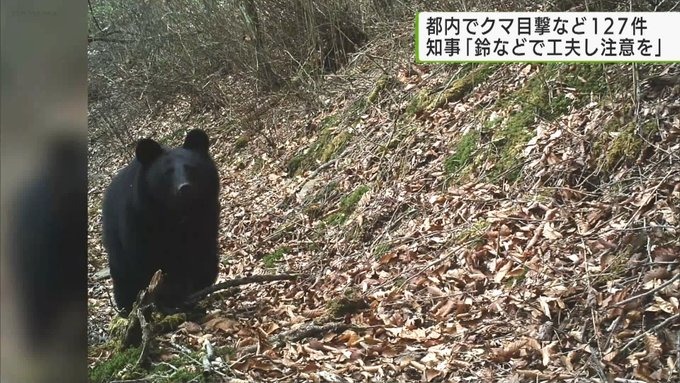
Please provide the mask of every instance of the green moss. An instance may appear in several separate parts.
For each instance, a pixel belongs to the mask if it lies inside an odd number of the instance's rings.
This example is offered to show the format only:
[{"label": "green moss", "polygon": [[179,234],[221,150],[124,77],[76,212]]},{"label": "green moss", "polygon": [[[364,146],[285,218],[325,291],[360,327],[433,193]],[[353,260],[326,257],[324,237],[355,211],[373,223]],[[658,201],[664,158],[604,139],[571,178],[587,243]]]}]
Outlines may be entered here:
[{"label": "green moss", "polygon": [[[616,71],[608,78],[606,69],[616,67],[606,64],[589,64],[583,63],[575,64],[549,63],[541,65],[540,70],[529,82],[526,90],[531,93],[531,97],[525,98],[530,104],[535,106],[537,115],[547,120],[552,120],[568,112],[569,108],[581,107],[593,101],[598,101],[618,92],[627,84],[627,76],[615,76]],[[566,95],[571,93],[576,97],[570,98]],[[561,85],[556,88],[555,83],[559,83]]]},{"label": "green moss", "polygon": [[351,193],[343,198],[340,202],[340,207],[339,211],[327,217],[325,220],[328,224],[335,225],[340,225],[346,222],[347,218],[352,214],[357,204],[364,194],[370,190],[369,186],[364,185],[360,185]]},{"label": "green moss", "polygon": [[391,76],[383,75],[377,80],[376,85],[366,98],[367,104],[371,105],[375,103],[383,92],[394,87],[397,85],[397,81]]},{"label": "green moss", "polygon": [[636,158],[639,154],[642,146],[639,137],[636,137],[634,133],[634,127],[631,124],[616,135],[611,142],[605,154],[604,163],[606,170],[613,170],[620,162],[625,163]]},{"label": "green moss", "polygon": [[333,114],[335,115],[330,115],[322,119],[320,123],[320,128],[321,130],[325,130],[331,128],[332,128],[338,125],[340,121],[340,116],[337,114]]},{"label": "green moss", "polygon": [[128,371],[125,376],[118,376],[119,373],[126,368],[129,368],[135,365],[141,353],[141,348],[130,348],[125,350],[113,353],[110,359],[97,364],[89,372],[89,380],[94,383],[105,382],[118,379],[129,379],[141,376],[141,372],[134,370]]},{"label": "green moss", "polygon": [[326,306],[329,316],[335,318],[344,316],[349,314],[353,314],[370,307],[358,290],[352,288],[348,288],[343,293],[343,297],[337,299],[333,299],[328,302]]},{"label": "green moss", "polygon": [[347,131],[342,130],[338,131],[337,125],[340,120],[340,116],[334,115],[325,118],[321,123],[321,130],[317,139],[304,153],[294,156],[287,164],[287,172],[290,177],[301,172],[301,171],[315,168],[320,163],[324,163],[340,154],[345,148],[353,135]]},{"label": "green moss", "polygon": [[154,318],[153,325],[153,329],[155,333],[164,333],[176,330],[180,325],[186,322],[188,318],[186,313],[179,313],[171,315],[164,316],[159,314]]},{"label": "green moss", "polygon": [[306,155],[296,155],[288,162],[287,167],[287,173],[289,177],[291,177],[297,173],[297,172],[301,167],[304,163],[306,161],[307,157]]},{"label": "green moss", "polygon": [[319,159],[324,163],[328,161],[333,158],[336,154],[340,153],[346,147],[352,136],[349,132],[343,131],[338,134],[332,137],[322,149],[321,147]]},{"label": "green moss", "polygon": [[347,216],[345,213],[341,212],[336,212],[326,217],[325,222],[329,224],[329,225],[333,225],[335,226],[340,225],[346,222]]},{"label": "green moss", "polygon": [[200,360],[202,356],[200,352],[192,352],[189,356],[181,354],[179,357],[172,360],[171,365],[165,364],[155,364],[153,369],[149,373],[146,378],[151,381],[160,383],[203,382],[208,382],[213,381],[203,374],[202,369],[198,368],[195,364],[189,357],[193,358],[195,360]]},{"label": "green moss", "polygon": [[109,329],[110,339],[122,339],[126,331],[129,322],[127,318],[119,317],[121,316],[116,315],[112,320],[109,325]]},{"label": "green moss", "polygon": [[379,258],[386,254],[391,248],[392,247],[388,244],[378,244],[373,250],[373,255],[375,258]]},{"label": "green moss", "polygon": [[489,173],[492,179],[496,180],[500,179],[504,179],[511,182],[516,180],[520,174],[522,162],[521,155],[525,145],[531,139],[531,134],[529,128],[533,123],[534,117],[533,113],[527,110],[521,110],[507,119],[502,127],[494,136],[493,154],[495,158],[494,166]]},{"label": "green moss", "polygon": [[[502,181],[514,182],[520,177],[523,164],[523,152],[527,143],[535,133],[534,125],[539,121],[553,121],[568,113],[571,109],[605,97],[620,85],[617,81],[608,79],[607,66],[600,64],[587,64],[579,65],[551,63],[539,65],[539,69],[518,91],[504,96],[496,104],[494,109],[507,117],[485,121],[483,131],[466,133],[456,144],[453,155],[445,160],[444,169],[449,175],[455,175],[458,179],[488,164],[492,165],[486,176],[492,181]],[[478,81],[483,81],[496,68],[492,66],[478,66],[468,72],[441,94],[441,99],[427,97],[423,91],[413,99],[407,112],[414,113],[424,110],[431,110],[458,98],[462,91],[470,91]],[[600,153],[609,152],[606,161],[608,168],[622,158],[631,158],[639,154],[640,148],[631,135],[622,134],[613,144],[608,136],[600,146]],[[507,111],[513,111],[508,116]],[[619,77],[611,75],[614,79]]]},{"label": "green moss", "polygon": [[564,94],[553,94],[554,82],[561,77],[560,71],[567,67],[556,64],[544,66],[539,73],[530,79],[522,89],[498,102],[498,109],[510,109],[516,111],[505,119],[489,122],[485,125],[488,132],[492,137],[487,155],[494,166],[489,172],[489,176],[493,181],[502,180],[512,182],[516,181],[520,176],[523,163],[522,154],[526,144],[534,134],[533,125],[539,120],[552,121],[567,113],[572,106],[572,100]]},{"label": "green moss", "polygon": [[220,356],[225,360],[229,360],[233,359],[236,355],[236,351],[233,347],[229,346],[224,346],[220,347],[217,347],[215,351],[216,356]]},{"label": "green moss", "polygon": [[453,82],[450,87],[434,97],[430,100],[429,104],[425,107],[425,111],[431,112],[447,104],[448,103],[458,101],[471,92],[473,88],[487,79],[492,72],[496,69],[497,65],[492,65],[482,64],[470,72],[460,79]]},{"label": "green moss", "polygon": [[445,170],[448,174],[453,174],[472,161],[474,152],[479,142],[479,133],[475,131],[470,131],[461,137],[456,146],[454,154],[445,160],[444,166]]},{"label": "green moss", "polygon": [[648,120],[650,121],[646,121],[641,124],[641,132],[642,136],[649,140],[653,140],[653,136],[654,136],[659,133],[659,128],[658,124],[656,120]]},{"label": "green moss", "polygon": [[316,223],[316,225],[313,229],[311,236],[312,241],[307,246],[308,250],[317,251],[321,249],[320,243],[323,243],[325,237],[328,229],[328,225],[327,221],[323,220]]},{"label": "green moss", "polygon": [[498,65],[481,64],[451,83],[446,89],[433,95],[426,89],[421,90],[410,102],[405,111],[407,116],[411,116],[418,115],[423,112],[431,112],[449,103],[460,100],[470,93],[475,86],[485,81],[496,69]]},{"label": "green moss", "polygon": [[[569,64],[550,63],[541,65],[539,71],[528,81],[524,88],[500,102],[498,106],[503,107],[512,105],[519,106],[523,110],[528,110],[538,118],[551,121],[567,113],[571,107],[580,106],[592,101],[591,96],[604,97],[610,88],[605,75],[604,66],[600,64],[581,64],[577,65]],[[576,100],[567,96],[568,92],[577,95]],[[554,86],[557,82],[562,86]]]},{"label": "green moss", "polygon": [[[607,68],[607,64],[600,64],[602,63],[592,64],[581,63],[576,65],[558,64],[551,64],[549,65],[568,69],[563,71],[560,78],[567,86],[575,89],[583,95],[587,95],[591,94],[595,96],[604,97],[608,94],[609,89],[609,85],[607,81],[605,69]],[[584,97],[582,101],[586,103],[590,101],[588,97]]]},{"label": "green moss", "polygon": [[455,243],[460,244],[465,242],[472,241],[477,244],[483,244],[485,241],[484,237],[490,226],[490,224],[485,220],[478,220],[472,224],[469,228],[465,228],[455,235]]},{"label": "green moss", "polygon": [[413,97],[406,108],[405,113],[406,115],[411,116],[419,114],[425,107],[429,102],[430,97],[429,96],[430,94],[428,89],[422,89]]},{"label": "green moss", "polygon": [[239,137],[238,137],[234,143],[234,147],[236,150],[240,150],[244,148],[248,145],[250,139],[249,135],[245,134],[244,134]]},{"label": "green moss", "polygon": [[[136,364],[141,352],[141,348],[128,348],[124,350],[118,350],[111,341],[107,345],[99,346],[101,351],[114,351],[107,360],[102,360],[89,370],[89,382],[102,383],[114,380],[130,380],[139,379],[162,383],[197,382],[207,382],[208,377],[204,376],[201,369],[196,366],[194,360],[201,359],[201,352],[194,352],[190,355],[193,360],[182,354],[171,362],[173,368],[167,364],[153,363],[147,368],[136,367]],[[159,326],[176,328],[179,324],[183,323],[186,316],[183,314],[164,316],[162,319],[155,317],[152,331],[156,332]],[[112,327],[121,327],[123,320],[116,324],[112,324]],[[154,358],[155,349],[152,349],[150,357]],[[92,350],[90,354],[98,352]]]},{"label": "green moss", "polygon": [[284,258],[284,256],[290,252],[289,248],[285,247],[281,247],[275,251],[263,257],[262,261],[265,267],[272,268],[279,262]]},{"label": "green moss", "polygon": [[355,206],[363,196],[367,192],[371,189],[365,185],[360,185],[349,195],[344,198],[341,202],[341,208],[350,214],[354,210]]},{"label": "green moss", "polygon": [[539,118],[546,120],[551,121],[568,112],[572,101],[563,93],[554,94],[554,84],[560,76],[560,65],[546,65],[527,82],[526,86],[515,94],[511,103],[515,105],[519,105],[523,111],[527,111]]},{"label": "green moss", "polygon": [[640,156],[647,145],[646,141],[653,140],[653,136],[658,133],[658,126],[652,121],[647,121],[641,124],[640,135],[636,133],[636,125],[632,117],[628,117],[628,113],[624,113],[619,119],[612,119],[606,124],[603,132],[593,146],[594,156],[598,158],[603,170],[610,172],[620,165],[631,165]]},{"label": "green moss", "polygon": [[[485,120],[483,131],[472,131],[465,134],[456,144],[453,155],[444,162],[444,169],[448,174],[462,177],[487,163],[493,164],[487,175],[492,181],[504,180],[512,182],[516,180],[521,173],[522,162],[522,153],[526,144],[534,134],[532,128],[537,118],[553,119],[567,112],[571,101],[565,96],[553,97],[552,102],[549,96],[549,89],[544,78],[535,76],[520,90],[498,101],[496,110],[516,110],[513,114],[504,119]],[[486,67],[478,73],[473,71],[469,76],[481,77],[493,68]],[[489,145],[479,145],[483,142]]]}]

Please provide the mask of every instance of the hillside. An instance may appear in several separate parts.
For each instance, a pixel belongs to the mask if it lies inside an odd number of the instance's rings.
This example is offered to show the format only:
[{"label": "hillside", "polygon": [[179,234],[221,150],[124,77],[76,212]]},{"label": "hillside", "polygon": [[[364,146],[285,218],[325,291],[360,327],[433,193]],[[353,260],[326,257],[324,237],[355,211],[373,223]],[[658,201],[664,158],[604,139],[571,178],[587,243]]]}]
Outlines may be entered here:
[{"label": "hillside", "polygon": [[[191,114],[181,102],[165,113],[139,122],[134,138],[150,136],[175,145],[190,127],[207,129],[222,181],[221,281],[253,274],[300,273],[299,281],[245,285],[235,294],[216,293],[208,299],[209,314],[158,337],[149,370],[132,369],[139,351],[116,352],[107,340],[109,324],[114,320],[110,281],[94,275],[107,265],[100,238],[101,195],[111,177],[132,156],[106,132],[90,131],[90,359],[93,381],[144,379],[155,382],[222,381],[409,382],[524,381],[680,382],[680,239],[680,84],[666,80],[679,71],[678,65],[645,65],[635,68],[646,81],[636,81],[632,65],[538,64],[496,65],[411,65],[410,30],[366,46],[347,67],[329,77],[319,97],[325,106],[318,110],[299,110],[293,97],[281,98],[262,111],[260,128],[242,130],[228,110],[217,114]],[[209,373],[202,373],[207,342],[215,355]]]}]

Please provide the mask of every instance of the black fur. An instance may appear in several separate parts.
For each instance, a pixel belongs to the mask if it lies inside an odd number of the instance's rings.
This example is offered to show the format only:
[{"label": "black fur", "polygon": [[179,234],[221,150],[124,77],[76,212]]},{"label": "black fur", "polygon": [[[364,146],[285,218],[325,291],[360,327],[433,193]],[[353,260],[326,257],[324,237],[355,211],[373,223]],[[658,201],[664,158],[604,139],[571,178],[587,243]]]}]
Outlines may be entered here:
[{"label": "black fur", "polygon": [[105,195],[103,207],[103,226],[104,244],[108,253],[115,300],[119,308],[128,313],[140,289],[146,288],[155,270],[162,269],[166,276],[164,285],[168,287],[164,303],[171,305],[177,304],[189,294],[214,283],[218,273],[217,237],[219,220],[219,182],[217,169],[208,152],[209,140],[204,131],[196,129],[189,132],[182,147],[167,149],[150,139],[139,140],[136,150],[136,158],[115,176]]}]

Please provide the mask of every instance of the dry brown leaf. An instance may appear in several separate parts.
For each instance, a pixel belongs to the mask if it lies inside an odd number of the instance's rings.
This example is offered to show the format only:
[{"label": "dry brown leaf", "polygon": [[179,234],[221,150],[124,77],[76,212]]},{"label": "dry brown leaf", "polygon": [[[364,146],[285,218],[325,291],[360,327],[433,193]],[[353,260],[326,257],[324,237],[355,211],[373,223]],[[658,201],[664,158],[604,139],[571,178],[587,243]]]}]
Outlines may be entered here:
[{"label": "dry brown leaf", "polygon": [[664,280],[670,277],[671,275],[669,271],[668,271],[666,267],[656,267],[646,272],[643,278],[643,282],[648,282],[656,279],[660,280]]},{"label": "dry brown leaf", "polygon": [[646,359],[654,363],[658,363],[662,352],[662,344],[660,340],[655,336],[650,334],[646,334],[643,339],[644,339],[645,350],[647,351]]},{"label": "dry brown leaf", "polygon": [[507,362],[513,358],[519,357],[521,350],[525,347],[527,343],[527,339],[521,339],[513,342],[505,343],[502,347],[498,348],[494,348],[490,350],[489,359],[494,362]]},{"label": "dry brown leaf", "polygon": [[542,360],[542,361],[543,366],[547,366],[551,363],[550,362],[555,356],[557,354],[556,347],[558,343],[557,341],[554,341],[549,344],[541,348]]},{"label": "dry brown leaf", "polygon": [[494,276],[494,280],[497,284],[498,283],[502,282],[506,275],[510,270],[513,265],[513,263],[509,261],[505,261],[505,263],[501,267],[496,273]]},{"label": "dry brown leaf", "polygon": [[424,373],[424,375],[425,381],[430,382],[442,376],[443,376],[443,371],[436,370],[434,369],[428,368]]},{"label": "dry brown leaf", "polygon": [[561,234],[554,228],[552,223],[549,222],[544,225],[542,235],[546,238],[551,240],[555,240],[563,238],[562,234]]},{"label": "dry brown leaf", "polygon": [[549,302],[553,301],[556,299],[543,296],[539,296],[537,300],[544,314],[550,319],[552,319],[550,311]]},{"label": "dry brown leaf", "polygon": [[458,308],[458,301],[454,299],[447,299],[444,304],[440,307],[438,309],[435,313],[435,317],[442,319],[443,319],[449,315],[453,310]]},{"label": "dry brown leaf", "polygon": [[664,312],[673,315],[679,312],[677,304],[677,297],[675,305],[673,301],[667,300],[659,296],[654,296],[654,300],[652,304],[648,305],[645,309],[645,311],[650,312]]},{"label": "dry brown leaf", "polygon": [[237,321],[220,317],[217,317],[210,320],[204,324],[204,329],[213,331],[216,330],[221,330],[229,334],[233,333],[239,330],[239,324]]}]

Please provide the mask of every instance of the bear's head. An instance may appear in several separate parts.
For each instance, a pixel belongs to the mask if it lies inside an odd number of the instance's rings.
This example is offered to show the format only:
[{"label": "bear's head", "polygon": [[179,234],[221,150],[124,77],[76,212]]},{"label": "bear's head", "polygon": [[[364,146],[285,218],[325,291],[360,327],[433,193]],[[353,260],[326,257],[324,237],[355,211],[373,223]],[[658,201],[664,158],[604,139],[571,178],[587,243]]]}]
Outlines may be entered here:
[{"label": "bear's head", "polygon": [[165,148],[152,139],[143,139],[138,142],[136,149],[136,158],[141,165],[142,172],[140,174],[142,184],[140,190],[144,195],[145,200],[155,208],[170,214],[178,213],[182,214],[210,203],[217,199],[219,184],[217,172],[215,165],[209,154],[209,140],[207,135],[203,130],[195,129],[188,133],[181,147],[173,148]]}]

